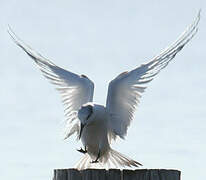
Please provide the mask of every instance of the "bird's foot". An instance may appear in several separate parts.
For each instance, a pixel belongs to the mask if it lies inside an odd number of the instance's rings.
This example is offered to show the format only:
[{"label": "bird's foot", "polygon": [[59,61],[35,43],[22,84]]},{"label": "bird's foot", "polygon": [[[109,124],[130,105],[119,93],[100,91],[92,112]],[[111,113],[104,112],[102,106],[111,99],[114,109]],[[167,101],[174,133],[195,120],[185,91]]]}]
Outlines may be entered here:
[{"label": "bird's foot", "polygon": [[100,161],[96,160],[92,160],[94,161],[91,161],[91,163],[98,163]]},{"label": "bird's foot", "polygon": [[81,147],[81,149],[77,149],[77,151],[84,154],[87,153],[86,147],[84,151]]},{"label": "bird's foot", "polygon": [[98,161],[100,157],[100,151],[99,149],[98,155],[96,159],[96,160],[91,161],[91,163],[98,163],[100,161]]}]

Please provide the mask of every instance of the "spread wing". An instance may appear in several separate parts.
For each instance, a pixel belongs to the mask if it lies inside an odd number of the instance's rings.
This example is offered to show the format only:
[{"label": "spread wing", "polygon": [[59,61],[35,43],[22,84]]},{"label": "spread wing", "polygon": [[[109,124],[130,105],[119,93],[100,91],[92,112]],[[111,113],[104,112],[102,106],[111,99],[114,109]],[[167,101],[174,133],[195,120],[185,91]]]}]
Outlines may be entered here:
[{"label": "spread wing", "polygon": [[107,110],[110,114],[110,126],[111,130],[114,134],[120,136],[122,139],[126,135],[128,127],[134,116],[134,113],[139,102],[141,96],[145,89],[147,84],[163,69],[168,65],[168,64],[176,55],[193,37],[197,32],[198,28],[197,28],[200,17],[200,12],[195,20],[182,34],[175,42],[147,63],[140,66],[133,70],[129,72],[125,72],[121,74],[111,81],[108,88],[108,93],[106,106]]},{"label": "spread wing", "polygon": [[46,78],[53,84],[55,85],[61,96],[64,107],[65,114],[67,122],[67,126],[65,134],[65,139],[69,137],[71,135],[76,132],[78,135],[79,131],[79,123],[77,120],[76,115],[78,110],[81,106],[82,105],[88,102],[93,102],[94,83],[84,75],[78,75],[68,71],[62,68],[57,66],[53,63],[25,44],[15,35],[13,31],[9,27],[8,31],[14,42],[21,48],[34,60],[38,67]]}]

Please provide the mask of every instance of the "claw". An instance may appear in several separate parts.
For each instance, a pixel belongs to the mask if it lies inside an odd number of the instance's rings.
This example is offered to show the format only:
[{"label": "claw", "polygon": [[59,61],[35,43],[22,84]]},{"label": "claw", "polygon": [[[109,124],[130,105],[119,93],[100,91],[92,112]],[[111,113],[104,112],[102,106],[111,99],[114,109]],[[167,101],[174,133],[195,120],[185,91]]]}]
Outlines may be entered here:
[{"label": "claw", "polygon": [[81,149],[77,149],[77,151],[84,154],[87,153],[86,147],[84,151],[81,147]]},{"label": "claw", "polygon": [[92,160],[94,161],[91,161],[91,163],[98,163],[100,161],[96,160]]},{"label": "claw", "polygon": [[98,161],[100,157],[100,151],[99,149],[98,155],[95,161],[94,159],[91,163],[98,163],[100,161]]}]

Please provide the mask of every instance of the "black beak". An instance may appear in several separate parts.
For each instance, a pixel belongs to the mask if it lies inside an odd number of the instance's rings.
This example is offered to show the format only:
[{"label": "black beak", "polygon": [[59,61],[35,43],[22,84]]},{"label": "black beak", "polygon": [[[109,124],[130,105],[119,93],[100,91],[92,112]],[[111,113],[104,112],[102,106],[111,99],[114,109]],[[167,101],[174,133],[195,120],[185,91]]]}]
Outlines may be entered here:
[{"label": "black beak", "polygon": [[79,140],[81,137],[83,129],[85,126],[86,125],[81,123],[80,129]]}]

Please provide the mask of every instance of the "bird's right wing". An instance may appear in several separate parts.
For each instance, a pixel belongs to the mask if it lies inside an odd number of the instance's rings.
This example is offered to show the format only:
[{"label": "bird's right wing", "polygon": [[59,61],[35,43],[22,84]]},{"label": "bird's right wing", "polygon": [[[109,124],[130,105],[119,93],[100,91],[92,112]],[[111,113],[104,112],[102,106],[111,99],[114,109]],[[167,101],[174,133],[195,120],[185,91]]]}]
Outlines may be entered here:
[{"label": "bird's right wing", "polygon": [[21,48],[34,60],[38,67],[46,78],[53,84],[57,87],[56,88],[60,93],[64,107],[65,114],[67,122],[67,126],[65,134],[65,139],[69,137],[71,135],[76,132],[78,136],[79,130],[79,123],[77,120],[77,112],[80,107],[84,104],[88,102],[93,102],[94,83],[88,78],[84,75],[79,75],[75,74],[55,65],[55,64],[45,58],[37,52],[32,49],[16,36],[14,32],[9,27],[8,31],[14,42]]},{"label": "bird's right wing", "polygon": [[177,53],[181,51],[184,46],[191,40],[196,33],[198,29],[198,25],[200,18],[200,12],[195,20],[183,33],[176,41],[162,52],[147,63],[140,66],[133,70],[129,72],[125,72],[121,74],[111,81],[109,85],[108,92],[106,108],[110,115],[110,123],[111,133],[114,138],[116,134],[122,138],[126,135],[128,127],[134,116],[134,113],[139,102],[139,100],[147,85],[160,71],[166,67],[171,60],[175,57]]}]

